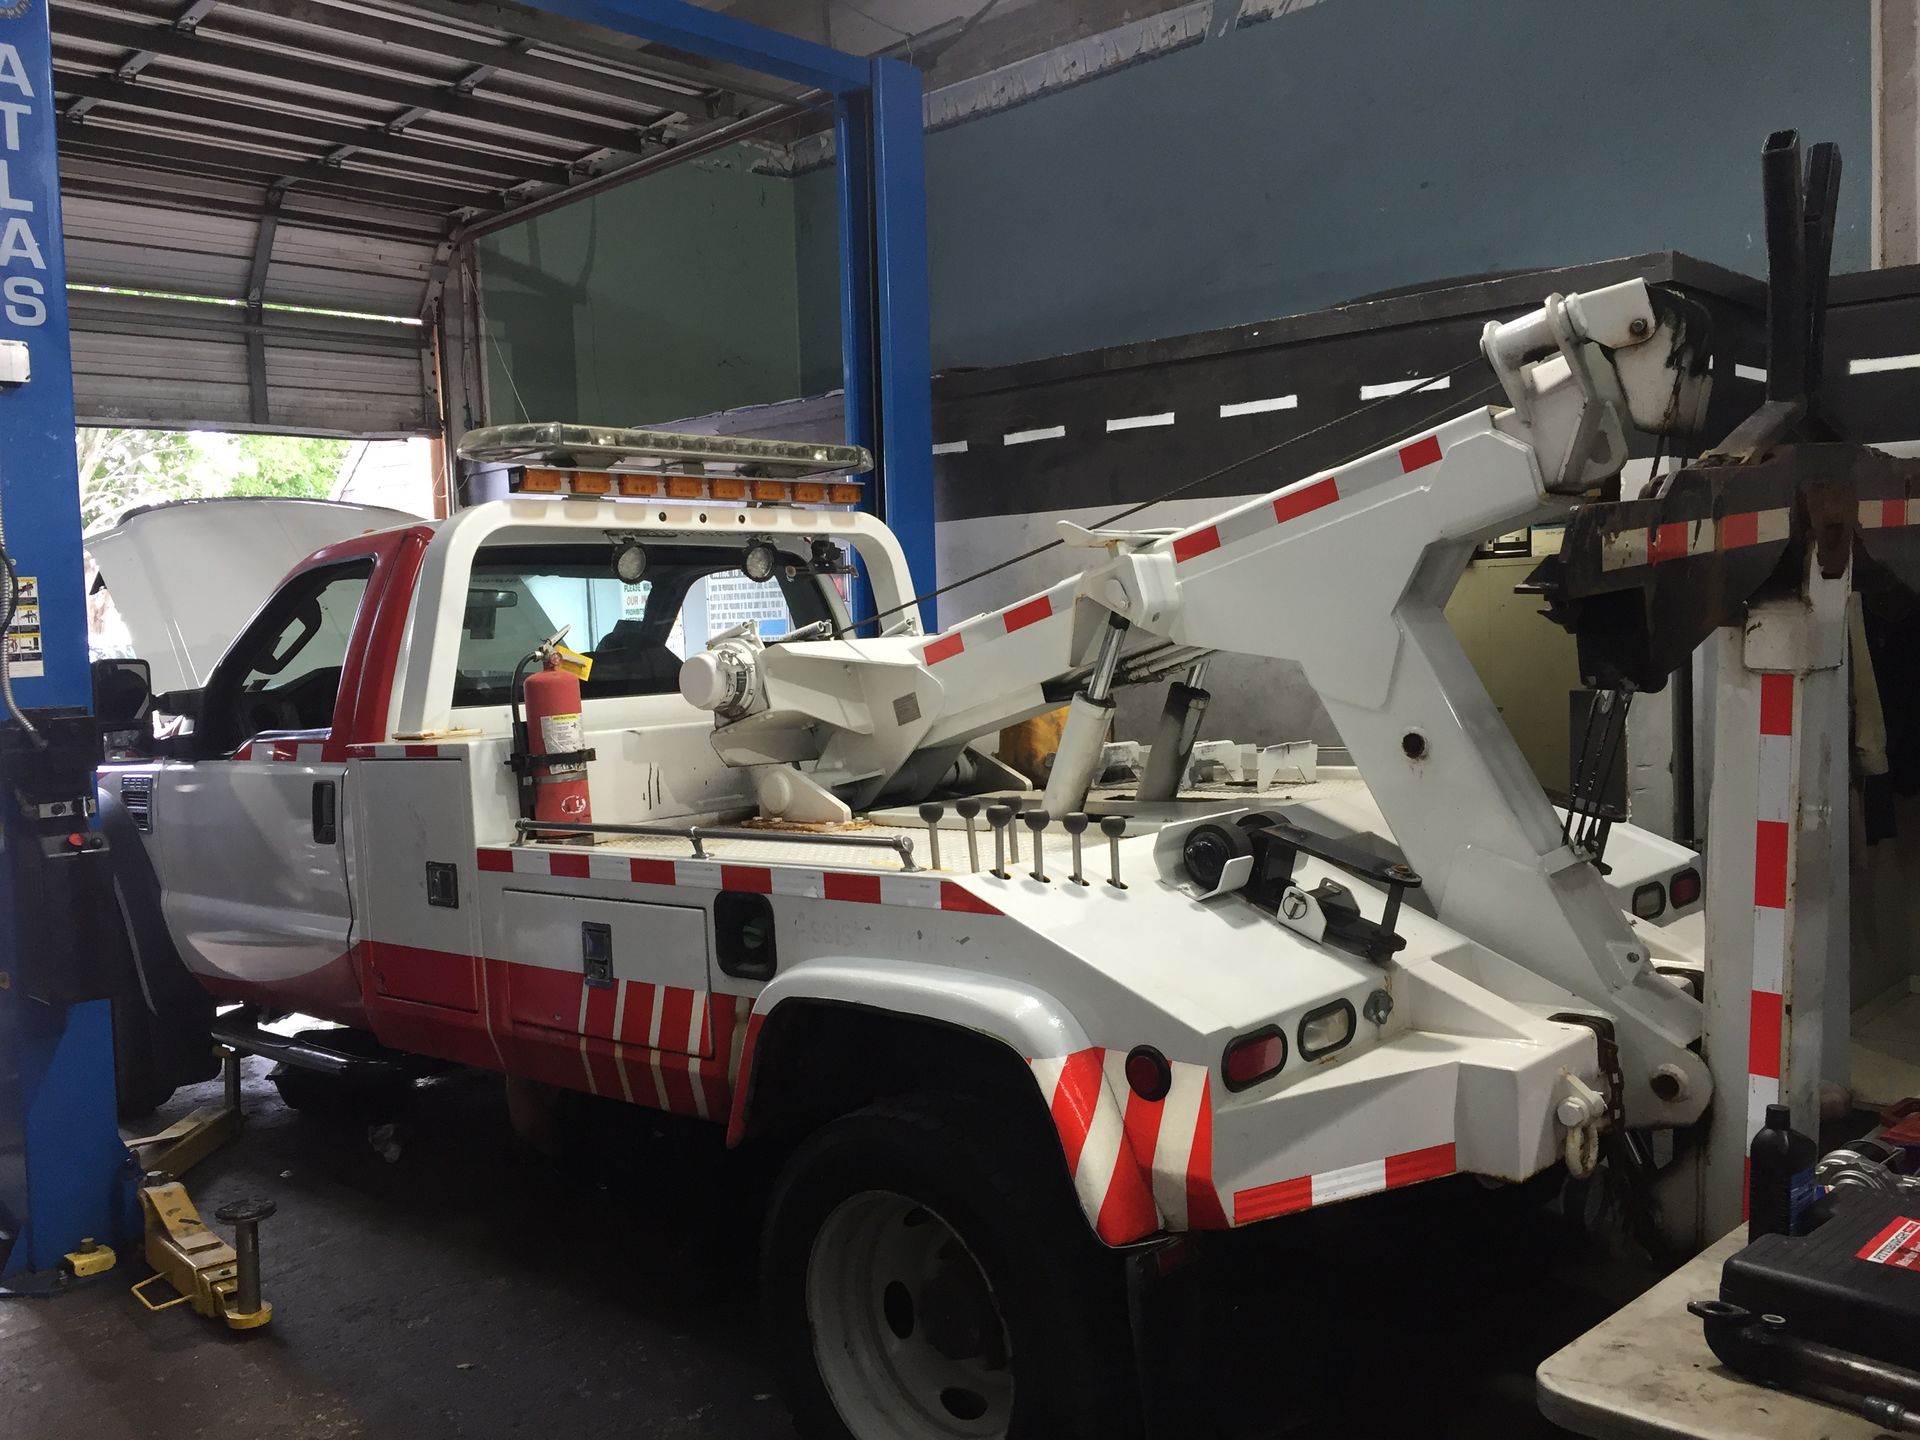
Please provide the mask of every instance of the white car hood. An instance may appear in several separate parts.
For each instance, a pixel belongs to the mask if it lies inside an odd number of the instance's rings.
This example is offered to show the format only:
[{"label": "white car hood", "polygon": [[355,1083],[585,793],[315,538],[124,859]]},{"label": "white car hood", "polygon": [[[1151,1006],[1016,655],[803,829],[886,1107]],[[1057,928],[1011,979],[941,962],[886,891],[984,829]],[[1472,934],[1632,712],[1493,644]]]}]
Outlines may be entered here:
[{"label": "white car hood", "polygon": [[372,531],[421,523],[418,517],[385,507],[316,500],[236,497],[165,504],[130,513],[115,528],[87,538],[85,544],[132,639],[134,654],[150,663],[154,693],[199,688],[239,631],[296,564],[322,547]]}]

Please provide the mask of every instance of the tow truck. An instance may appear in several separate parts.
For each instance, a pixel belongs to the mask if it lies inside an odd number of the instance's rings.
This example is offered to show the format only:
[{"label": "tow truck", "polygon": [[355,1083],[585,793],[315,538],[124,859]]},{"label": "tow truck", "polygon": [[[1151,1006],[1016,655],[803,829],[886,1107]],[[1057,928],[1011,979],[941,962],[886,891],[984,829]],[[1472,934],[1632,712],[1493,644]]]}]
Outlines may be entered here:
[{"label": "tow truck", "polygon": [[[1477,408],[1179,530],[1062,527],[1078,571],[1019,603],[925,634],[899,543],[854,501],[867,456],[854,448],[564,425],[517,425],[470,433],[461,453],[514,468],[513,498],[338,540],[295,566],[197,688],[159,697],[161,754],[102,774],[151,863],[165,927],[135,943],[143,972],[176,967],[224,1006],[216,1035],[304,1070],[418,1059],[503,1071],[522,1092],[575,1091],[698,1118],[785,1155],[764,1234],[764,1303],[793,1414],[807,1436],[1110,1435],[1132,1405],[1110,1359],[1126,1323],[1111,1256],[1459,1173],[1516,1184],[1556,1167],[1590,1173],[1606,1140],[1695,1126],[1711,1100],[1700,1005],[1657,928],[1636,922],[1536,780],[1441,614],[1476,543],[1616,493],[1630,429],[1683,436],[1705,406],[1707,336],[1687,302],[1637,280],[1548,302],[1482,337],[1507,404]],[[1124,797],[1094,787],[1118,687],[1171,679],[1162,734],[1188,737],[1203,661],[1218,651],[1296,660],[1324,703],[1391,838],[1215,787],[1181,793],[1178,743]],[[566,645],[590,661],[565,754],[517,721],[523,673]],[[1063,704],[1069,715],[1043,790],[998,763],[985,738]],[[534,814],[525,779],[583,766],[593,819]],[[700,638],[684,614],[741,575],[758,599],[741,623]],[[288,1039],[259,1022],[289,1012],[342,1027]],[[873,600],[852,601],[850,549]]]}]

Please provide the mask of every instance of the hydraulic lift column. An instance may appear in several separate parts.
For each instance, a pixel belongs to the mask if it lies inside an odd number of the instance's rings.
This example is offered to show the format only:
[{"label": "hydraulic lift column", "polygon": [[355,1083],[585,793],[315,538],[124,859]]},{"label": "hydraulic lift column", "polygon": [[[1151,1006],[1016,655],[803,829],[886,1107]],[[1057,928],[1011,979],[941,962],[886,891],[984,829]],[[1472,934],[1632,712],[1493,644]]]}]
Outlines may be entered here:
[{"label": "hydraulic lift column", "polygon": [[1817,1135],[1824,1018],[1830,1006],[1847,1004],[1845,954],[1834,945],[1848,910],[1848,779],[1847,612],[1852,567],[1829,579],[1814,562],[1800,594],[1752,602],[1743,625],[1724,628],[1718,636],[1706,882],[1706,1055],[1719,1103],[1707,1131],[1702,1209],[1705,1237],[1722,1235],[1745,1219],[1747,1150],[1771,1103],[1789,1104],[1796,1127]]},{"label": "hydraulic lift column", "polygon": [[111,1010],[101,995],[112,988],[95,971],[109,959],[76,924],[114,914],[105,853],[90,821],[97,745],[87,714],[90,690],[71,377],[47,0],[0,7],[0,511],[5,551],[17,573],[16,602],[8,639],[13,694],[28,723],[0,703],[0,1280],[53,1268],[87,1236],[112,1245],[137,1235],[133,1165],[117,1134]]}]

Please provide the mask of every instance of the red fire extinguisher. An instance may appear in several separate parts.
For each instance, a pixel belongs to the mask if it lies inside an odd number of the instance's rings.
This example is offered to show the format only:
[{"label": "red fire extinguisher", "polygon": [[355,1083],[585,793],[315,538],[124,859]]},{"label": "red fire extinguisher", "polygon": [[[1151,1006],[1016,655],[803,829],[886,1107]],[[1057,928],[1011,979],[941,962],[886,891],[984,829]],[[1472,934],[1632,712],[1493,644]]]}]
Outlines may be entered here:
[{"label": "red fire extinguisher", "polygon": [[550,648],[543,657],[543,668],[525,681],[524,692],[527,744],[534,757],[573,757],[559,763],[534,763],[529,767],[534,791],[532,818],[539,821],[585,823],[592,821],[586,761],[590,758],[581,721],[581,687],[579,679],[562,667]]}]

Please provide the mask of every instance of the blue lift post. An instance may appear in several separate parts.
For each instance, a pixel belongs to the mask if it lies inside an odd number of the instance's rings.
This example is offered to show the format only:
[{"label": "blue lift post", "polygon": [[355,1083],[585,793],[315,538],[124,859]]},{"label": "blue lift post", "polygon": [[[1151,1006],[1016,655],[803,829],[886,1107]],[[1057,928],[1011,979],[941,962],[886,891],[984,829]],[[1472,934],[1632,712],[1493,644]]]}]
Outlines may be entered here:
[{"label": "blue lift post", "polygon": [[[917,68],[896,59],[853,56],[674,0],[526,0],[532,7],[825,91],[834,98],[840,230],[843,366],[847,441],[873,451],[878,473],[867,504],[899,538],[916,583],[923,592],[936,586],[932,474],[931,375],[926,244],[922,80]],[[855,615],[870,614],[873,601],[863,585],[855,600]],[[922,620],[930,630],[938,623],[936,602],[922,604]]]},{"label": "blue lift post", "polygon": [[[840,171],[843,343],[848,440],[873,450],[879,471],[868,503],[895,530],[919,584],[930,589],[935,578],[921,84],[919,71],[899,61],[852,56],[673,0],[528,0],[536,8],[822,90],[834,97]],[[26,385],[0,388],[0,503],[10,555],[39,585],[46,673],[18,681],[22,706],[86,706],[90,689],[73,427],[74,413],[59,206],[47,0],[0,0],[0,136],[5,140],[5,184],[0,186],[0,339],[22,339],[30,347],[33,377]],[[0,1232],[16,1237],[0,1262],[0,1277],[53,1267],[86,1236],[121,1244],[134,1233],[133,1166],[116,1132],[110,1005],[102,1000],[58,1008],[38,1004],[9,982],[0,986]],[[0,979],[19,970],[18,908],[0,869]]]},{"label": "blue lift post", "polygon": [[[90,686],[71,373],[47,0],[8,0],[0,9],[0,340],[25,342],[31,366],[27,383],[0,385],[0,512],[7,550],[20,574],[36,583],[44,674],[16,665],[15,694],[22,708],[90,705]],[[22,898],[12,893],[11,865],[0,863],[0,1279],[53,1268],[87,1236],[118,1245],[137,1233],[132,1161],[117,1135],[110,1003],[104,1000],[57,1007],[28,998],[23,983]],[[12,824],[12,774],[0,774],[8,831],[0,841],[0,858],[22,838]]]}]

